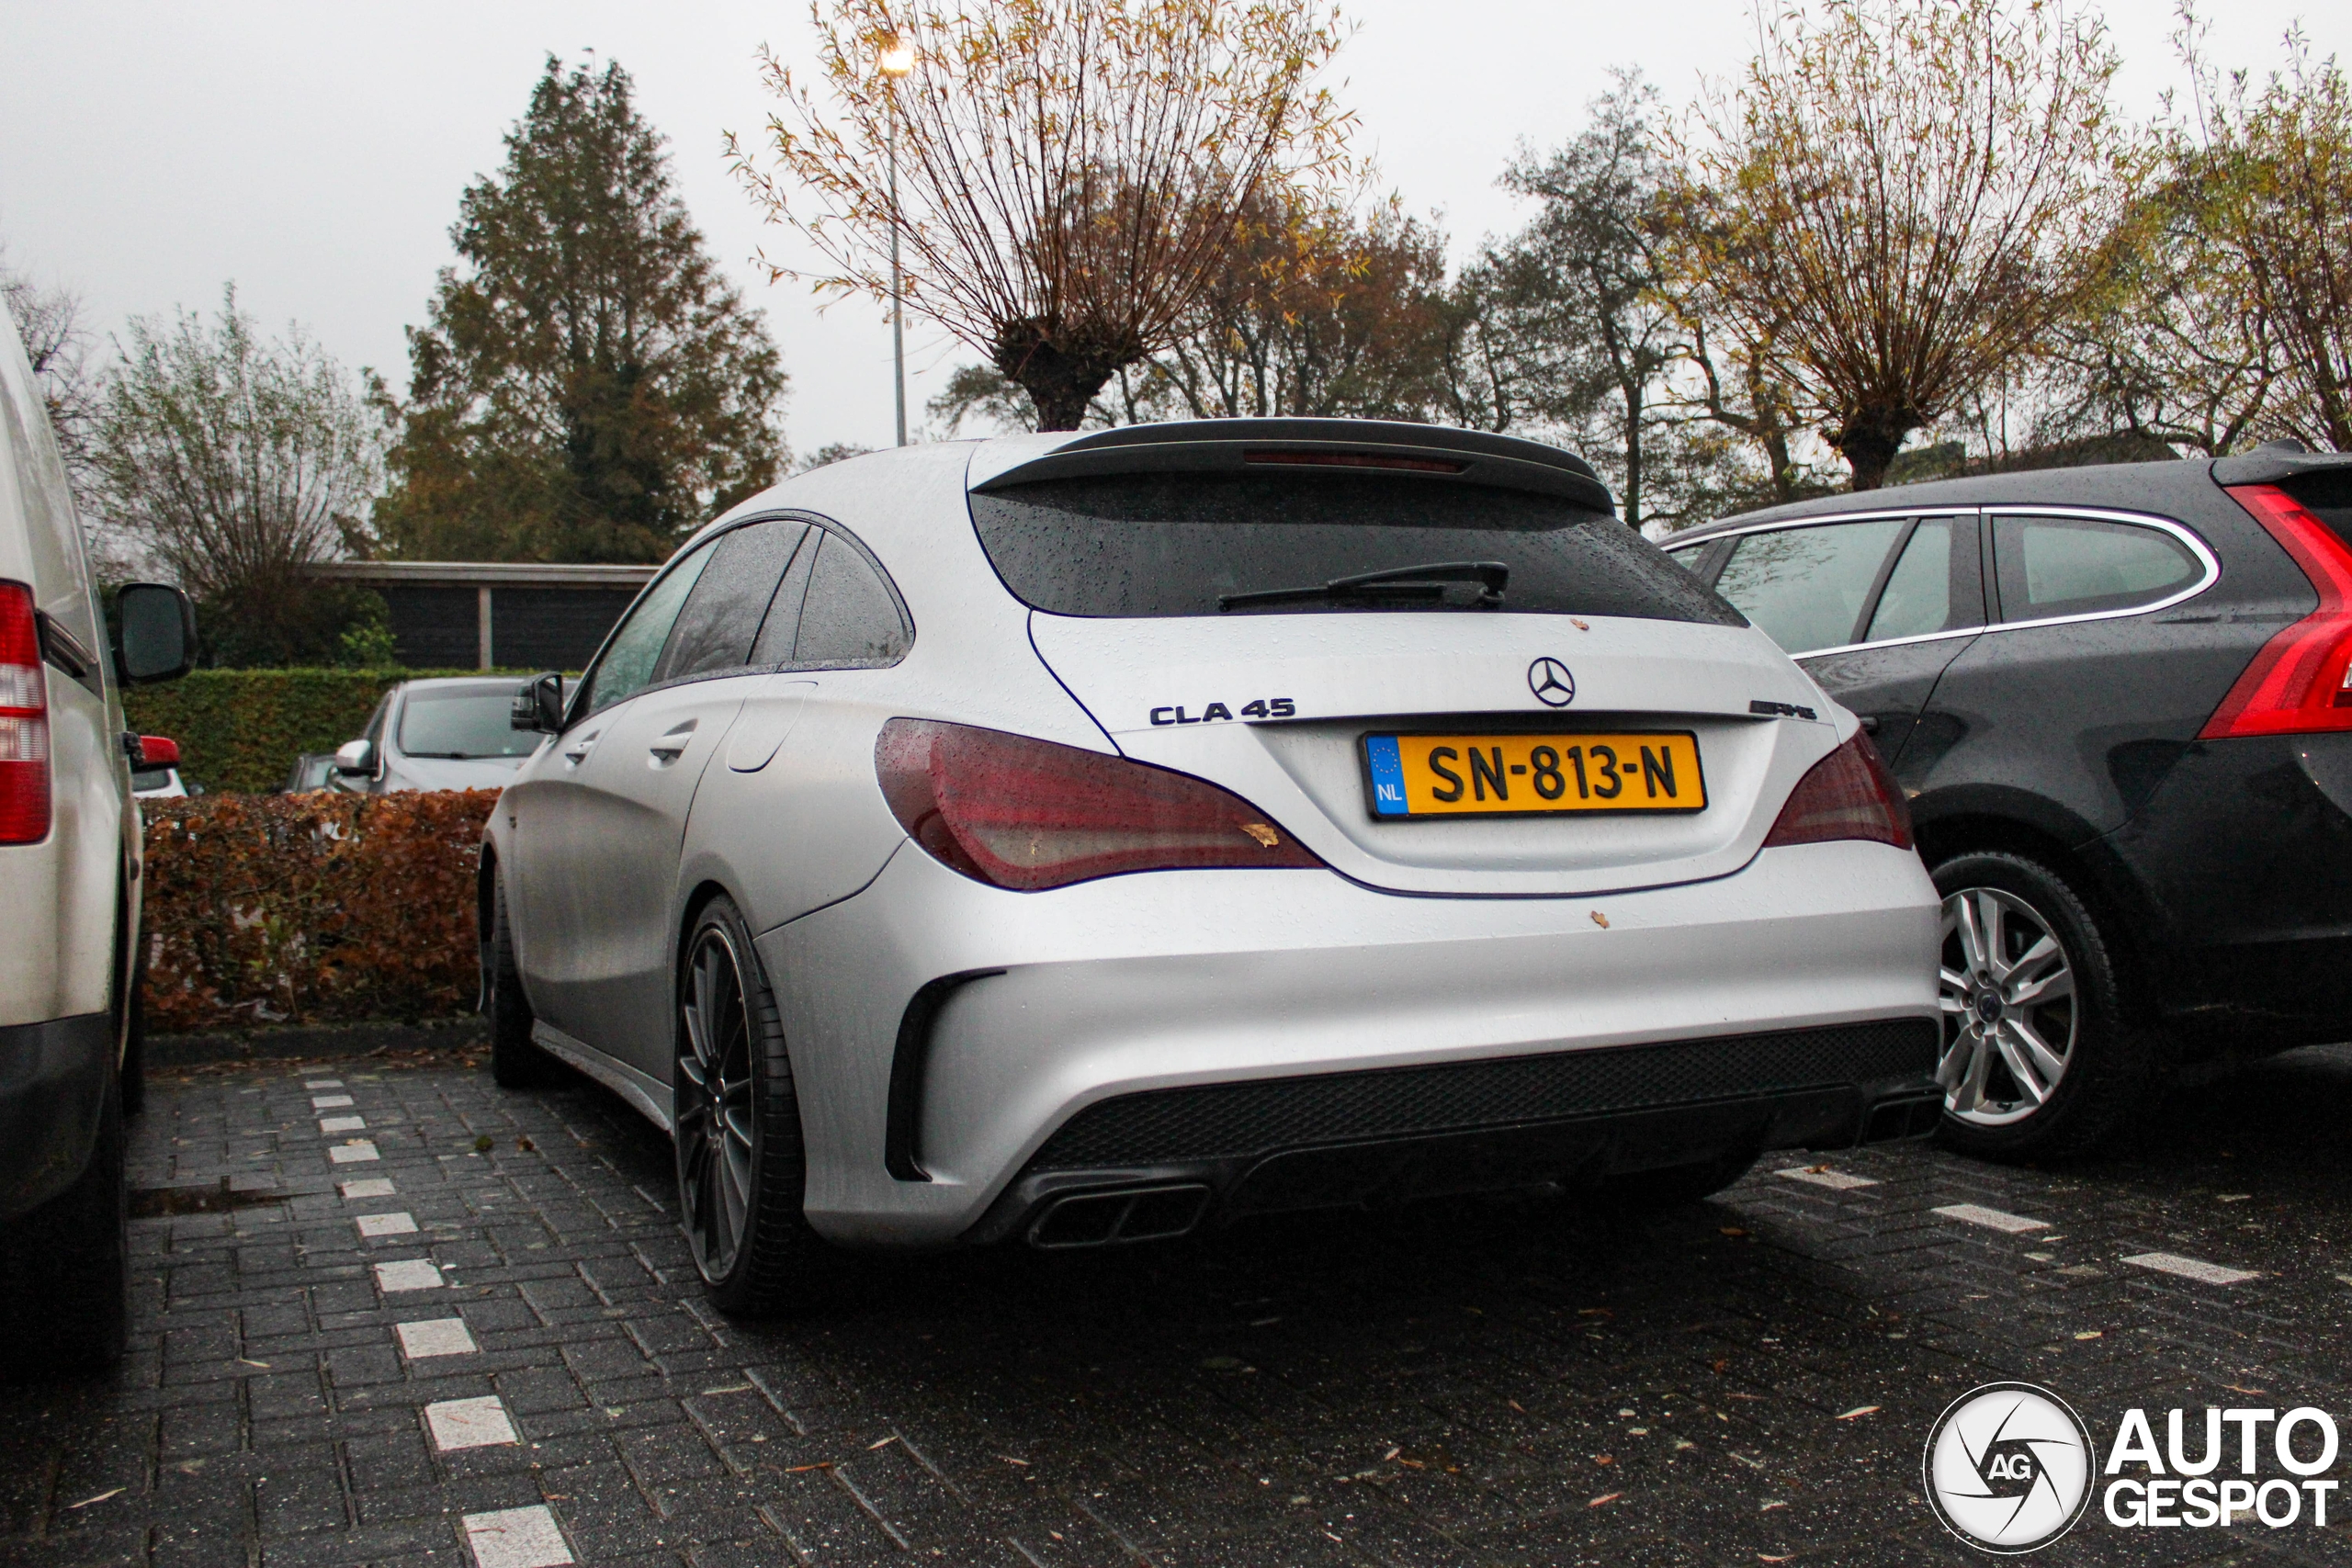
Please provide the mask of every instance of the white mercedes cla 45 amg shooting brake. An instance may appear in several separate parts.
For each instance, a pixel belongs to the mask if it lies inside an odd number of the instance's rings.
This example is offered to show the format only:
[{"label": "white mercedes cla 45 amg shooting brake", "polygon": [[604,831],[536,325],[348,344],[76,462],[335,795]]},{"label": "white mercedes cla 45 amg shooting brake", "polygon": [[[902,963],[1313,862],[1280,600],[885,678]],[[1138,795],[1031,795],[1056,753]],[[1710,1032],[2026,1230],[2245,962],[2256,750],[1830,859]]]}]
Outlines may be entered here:
[{"label": "white mercedes cla 45 amg shooting brake", "polygon": [[516,700],[515,725],[547,732],[492,816],[482,861],[481,925],[496,1075],[518,1085],[559,1056],[616,1089],[673,1134],[685,1230],[717,1304],[739,1312],[784,1305],[825,1278],[819,1243],[908,1249],[1019,1238],[1046,1248],[1145,1241],[1261,1213],[1524,1186],[1684,1201],[1724,1187],[1766,1149],[1837,1147],[1926,1133],[1937,1120],[1939,899],[1910,843],[1905,808],[1867,739],[1763,634],[1613,516],[1611,496],[1579,458],[1523,440],[1399,423],[1226,420],[924,446],[867,456],[796,477],[709,525],[646,588],[572,691],[544,675]]}]

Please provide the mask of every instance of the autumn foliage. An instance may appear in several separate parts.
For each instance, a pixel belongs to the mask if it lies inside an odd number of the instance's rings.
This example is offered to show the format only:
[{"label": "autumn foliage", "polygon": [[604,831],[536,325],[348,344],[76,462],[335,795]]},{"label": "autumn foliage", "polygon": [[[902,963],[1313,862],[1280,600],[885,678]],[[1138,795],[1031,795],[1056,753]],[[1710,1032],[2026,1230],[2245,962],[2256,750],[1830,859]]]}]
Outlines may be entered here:
[{"label": "autumn foliage", "polygon": [[492,790],[390,795],[223,795],[145,802],[146,1016],[150,1028],[165,1031],[278,1023],[320,1023],[447,1015],[472,1006],[478,987],[474,883],[482,827],[498,795]]}]

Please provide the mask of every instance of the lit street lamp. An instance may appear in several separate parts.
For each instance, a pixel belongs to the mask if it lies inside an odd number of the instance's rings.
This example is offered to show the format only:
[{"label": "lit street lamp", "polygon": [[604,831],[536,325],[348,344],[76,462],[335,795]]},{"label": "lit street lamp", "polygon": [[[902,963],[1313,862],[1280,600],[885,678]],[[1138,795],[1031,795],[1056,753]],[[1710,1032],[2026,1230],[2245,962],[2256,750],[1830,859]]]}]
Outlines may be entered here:
[{"label": "lit street lamp", "polygon": [[877,60],[878,68],[888,82],[888,173],[890,201],[891,290],[897,443],[900,447],[908,444],[906,389],[899,218],[896,93],[897,81],[910,73],[914,66],[914,49],[902,39],[893,38],[882,48]]}]

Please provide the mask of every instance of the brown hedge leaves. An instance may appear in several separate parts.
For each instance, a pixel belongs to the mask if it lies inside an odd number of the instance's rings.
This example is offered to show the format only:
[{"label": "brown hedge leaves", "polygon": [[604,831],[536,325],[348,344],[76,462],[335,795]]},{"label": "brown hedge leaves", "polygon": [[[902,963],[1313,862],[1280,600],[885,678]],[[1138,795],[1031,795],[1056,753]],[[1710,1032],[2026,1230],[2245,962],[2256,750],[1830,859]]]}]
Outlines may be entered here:
[{"label": "brown hedge leaves", "polygon": [[447,1015],[471,1007],[478,987],[474,884],[482,828],[498,795],[495,791],[390,795],[221,795],[147,802],[144,926],[147,945],[146,1010],[150,1027],[164,1031],[268,1023],[313,1023]]}]

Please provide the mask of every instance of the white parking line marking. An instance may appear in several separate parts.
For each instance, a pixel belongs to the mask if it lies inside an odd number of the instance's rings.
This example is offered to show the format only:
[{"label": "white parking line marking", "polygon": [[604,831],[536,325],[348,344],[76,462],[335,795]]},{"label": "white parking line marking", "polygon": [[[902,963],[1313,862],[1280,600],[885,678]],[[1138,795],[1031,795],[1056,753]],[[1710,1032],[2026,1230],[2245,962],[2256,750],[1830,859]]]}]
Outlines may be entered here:
[{"label": "white parking line marking", "polygon": [[437,1266],[431,1261],[419,1259],[376,1264],[374,1270],[379,1290],[387,1293],[441,1288],[444,1282]]},{"label": "white parking line marking", "polygon": [[486,1446],[513,1445],[519,1440],[514,1426],[497,1395],[428,1404],[424,1410],[436,1450],[445,1452]]},{"label": "white parking line marking", "polygon": [[2012,1234],[2018,1234],[2049,1228],[2049,1223],[1970,1203],[1937,1207],[1932,1212],[1946,1217]]},{"label": "white parking line marking", "polygon": [[1877,1185],[1876,1179],[1823,1168],[1792,1168],[1780,1170],[1774,1174],[1785,1179],[1815,1185],[1835,1190],[1844,1190]]},{"label": "white parking line marking", "polygon": [[397,1324],[395,1327],[404,1355],[412,1359],[441,1356],[475,1353],[479,1348],[462,1319],[447,1318]]},{"label": "white parking line marking", "polygon": [[2121,1258],[2121,1262],[2211,1284],[2230,1285],[2257,1278],[2259,1272],[2236,1269],[2183,1256],[2160,1251]]},{"label": "white parking line marking", "polygon": [[364,1117],[356,1114],[322,1118],[319,1124],[322,1134],[329,1134],[363,1130],[368,1124]]},{"label": "white parking line marking", "polygon": [[370,1140],[353,1139],[341,1145],[334,1146],[327,1151],[332,1163],[342,1164],[377,1161],[380,1157],[374,1143]]},{"label": "white parking line marking", "polygon": [[304,1088],[311,1090],[337,1089],[345,1087],[340,1078],[329,1077],[313,1080],[306,1080]]},{"label": "white parking line marking", "polygon": [[346,1201],[396,1195],[393,1182],[388,1179],[362,1179],[340,1183],[339,1188],[341,1194]]},{"label": "white parking line marking", "polygon": [[391,1213],[357,1216],[356,1222],[359,1235],[365,1239],[417,1233],[418,1226],[411,1214],[405,1212]]},{"label": "white parking line marking", "polygon": [[463,1516],[462,1523],[478,1568],[561,1568],[575,1562],[548,1507],[542,1505]]},{"label": "white parking line marking", "polygon": [[356,1102],[350,1094],[323,1094],[312,1096],[311,1103],[314,1111],[322,1111],[352,1106]]}]

